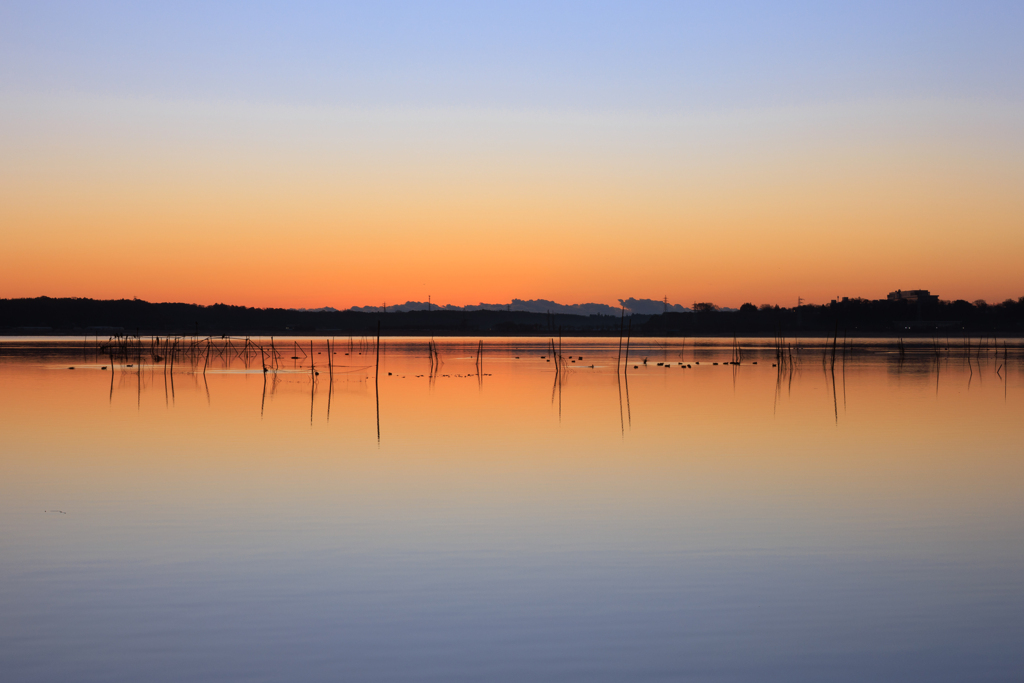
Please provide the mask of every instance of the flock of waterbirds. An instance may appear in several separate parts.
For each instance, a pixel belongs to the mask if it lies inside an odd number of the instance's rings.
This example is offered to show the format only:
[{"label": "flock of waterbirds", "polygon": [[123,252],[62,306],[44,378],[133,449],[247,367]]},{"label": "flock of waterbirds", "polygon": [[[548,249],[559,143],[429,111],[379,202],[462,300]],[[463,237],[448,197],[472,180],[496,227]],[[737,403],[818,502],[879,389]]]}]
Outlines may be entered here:
[{"label": "flock of waterbirds", "polygon": [[[721,339],[682,338],[634,339],[631,333],[631,322],[623,316],[615,357],[623,432],[632,415],[629,404],[629,370],[648,366],[648,360],[660,352],[664,359],[656,367],[691,369],[703,352],[705,365],[731,365],[735,383],[736,368],[766,360],[765,353],[770,351],[776,373],[776,405],[785,387],[791,391],[794,374],[820,352],[821,366],[832,391],[836,421],[840,383],[845,404],[845,373],[847,361],[866,354],[885,354],[896,363],[897,371],[911,358],[918,363],[926,357],[935,361],[936,383],[940,360],[960,359],[968,371],[968,386],[984,360],[992,359],[995,374],[1004,382],[1011,356],[1020,360],[1022,347],[991,335],[933,338],[854,339],[844,331],[840,339],[838,324],[830,337],[788,338],[778,333],[770,343],[763,339],[731,340],[729,360],[710,361],[707,357],[720,357],[723,344]],[[327,416],[328,420],[336,373],[373,373],[379,439],[380,373],[381,353],[386,353],[388,341],[381,339],[379,327],[375,336],[350,337],[339,344],[335,337],[282,341],[272,337],[114,335],[105,340],[85,338],[84,354],[107,359],[111,375],[111,399],[115,372],[161,371],[166,377],[171,401],[174,397],[174,376],[183,372],[202,377],[209,397],[206,374],[212,367],[224,372],[239,363],[244,370],[263,374],[261,413],[265,409],[268,380],[272,394],[280,373],[306,374],[310,380],[311,412],[322,372],[327,373]],[[450,377],[442,372],[445,356],[473,359],[475,372],[457,376],[474,376],[483,387],[485,349],[513,358],[538,350],[539,341],[496,339],[487,344],[480,338],[473,347],[460,339],[447,341],[392,338],[401,350],[426,357],[426,375],[432,387],[439,377]],[[557,399],[560,417],[563,379],[575,369],[600,367],[595,363],[583,365],[584,356],[576,350],[565,351],[561,331],[548,339],[539,358],[553,365],[552,404]],[[586,353],[606,354],[609,349],[599,347],[589,340]],[[668,356],[678,356],[674,366]],[[841,381],[836,382],[837,363]],[[338,355],[349,360],[338,363]],[[623,389],[625,393],[625,411],[623,415]]]}]

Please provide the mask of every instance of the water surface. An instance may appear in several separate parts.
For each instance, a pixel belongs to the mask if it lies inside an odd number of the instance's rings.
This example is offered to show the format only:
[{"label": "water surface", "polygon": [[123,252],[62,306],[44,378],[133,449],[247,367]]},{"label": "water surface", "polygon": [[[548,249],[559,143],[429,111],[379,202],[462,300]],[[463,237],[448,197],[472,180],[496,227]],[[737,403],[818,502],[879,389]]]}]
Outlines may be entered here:
[{"label": "water surface", "polygon": [[147,355],[118,359],[99,353],[93,340],[59,343],[12,339],[0,343],[0,668],[11,681],[627,681],[1011,681],[1024,669],[1024,374],[1019,346],[921,343],[906,350],[862,340],[837,353],[805,341],[781,362],[769,340],[680,340],[632,340],[626,373],[617,372],[618,340],[562,339],[560,364],[546,339],[487,339],[452,339],[438,340],[439,365],[428,358],[427,340],[385,339],[378,362],[373,340],[338,338],[329,355],[324,339],[276,339],[272,361],[266,340],[223,342],[170,366]]}]

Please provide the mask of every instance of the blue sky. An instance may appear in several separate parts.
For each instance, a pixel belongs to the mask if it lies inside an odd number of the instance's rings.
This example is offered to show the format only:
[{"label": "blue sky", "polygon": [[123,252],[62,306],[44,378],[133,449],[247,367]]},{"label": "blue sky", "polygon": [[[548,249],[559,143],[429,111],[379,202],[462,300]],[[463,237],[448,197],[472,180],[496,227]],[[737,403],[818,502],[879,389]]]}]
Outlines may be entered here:
[{"label": "blue sky", "polygon": [[1024,61],[1024,3],[1017,2],[583,3],[218,3],[7,2],[0,9],[0,89],[19,92],[67,92],[174,99],[377,106],[663,110],[682,108],[757,107],[858,100],[949,99],[1021,100],[1024,89],[1020,66]]}]

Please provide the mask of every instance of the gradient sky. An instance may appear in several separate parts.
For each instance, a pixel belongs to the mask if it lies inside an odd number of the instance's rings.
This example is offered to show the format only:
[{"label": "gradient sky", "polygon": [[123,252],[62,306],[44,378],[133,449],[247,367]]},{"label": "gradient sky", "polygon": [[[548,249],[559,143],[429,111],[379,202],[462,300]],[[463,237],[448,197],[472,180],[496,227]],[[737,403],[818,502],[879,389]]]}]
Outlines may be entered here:
[{"label": "gradient sky", "polygon": [[1024,3],[1009,3],[384,3],[59,3],[6,1],[0,9],[0,296],[80,296],[255,305],[340,307],[421,300],[460,304],[546,297],[565,303],[668,296],[671,302],[766,303],[824,302],[838,295],[880,297],[894,288],[928,288],[945,298],[1000,300],[1024,294]]}]

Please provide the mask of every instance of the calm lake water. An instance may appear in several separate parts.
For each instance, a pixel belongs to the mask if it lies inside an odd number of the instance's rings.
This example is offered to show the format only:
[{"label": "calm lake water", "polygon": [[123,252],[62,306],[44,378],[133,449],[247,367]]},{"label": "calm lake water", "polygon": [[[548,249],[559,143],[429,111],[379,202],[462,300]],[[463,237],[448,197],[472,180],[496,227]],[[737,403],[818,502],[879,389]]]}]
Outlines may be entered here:
[{"label": "calm lake water", "polygon": [[616,372],[618,340],[562,339],[563,369],[557,373],[547,339],[486,339],[480,361],[477,339],[438,339],[440,367],[428,357],[427,340],[384,340],[377,383],[373,342],[338,338],[329,356],[324,340],[278,340],[273,361],[239,340],[169,366],[146,355],[112,362],[92,344],[0,340],[0,680],[19,681],[1021,681],[1024,671],[1024,356],[1017,342],[980,347],[929,340],[904,351],[861,340],[836,357],[805,340],[778,367],[772,340],[742,340],[738,366],[732,340],[632,340],[626,377]]}]

